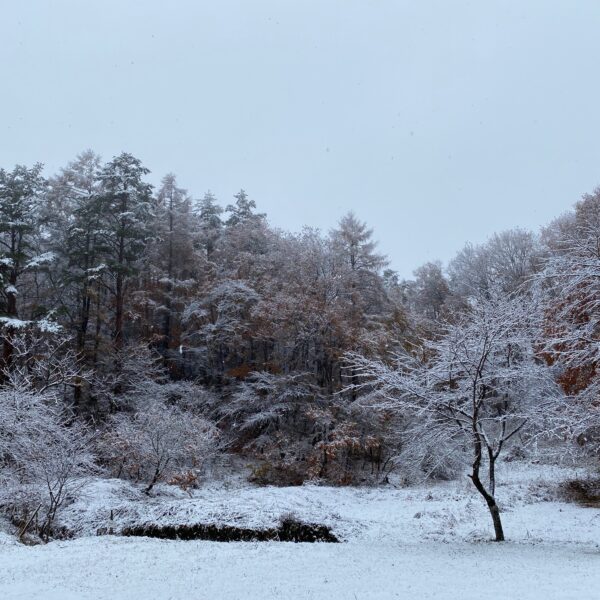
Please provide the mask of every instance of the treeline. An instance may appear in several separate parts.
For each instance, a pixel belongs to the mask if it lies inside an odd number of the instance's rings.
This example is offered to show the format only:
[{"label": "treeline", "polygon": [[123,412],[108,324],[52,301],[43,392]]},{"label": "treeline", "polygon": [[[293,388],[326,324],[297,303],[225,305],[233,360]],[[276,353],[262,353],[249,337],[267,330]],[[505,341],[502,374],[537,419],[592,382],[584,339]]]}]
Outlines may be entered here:
[{"label": "treeline", "polygon": [[[234,196],[235,201],[224,210],[209,192],[197,202],[178,186],[174,175],[167,175],[156,193],[143,181],[148,172],[133,156],[124,154],[105,165],[89,151],[47,181],[41,178],[41,167],[2,172],[2,292],[0,309],[6,326],[16,328],[20,322],[55,322],[73,337],[73,348],[83,366],[120,373],[124,348],[141,343],[158,352],[173,379],[192,379],[207,385],[223,385],[259,370],[277,374],[307,373],[313,383],[330,393],[341,390],[343,382],[339,358],[347,350],[379,345],[395,327],[406,327],[380,273],[386,260],[375,253],[370,231],[352,215],[346,216],[329,236],[308,228],[299,236],[273,230],[243,190]],[[92,388],[76,387],[74,401],[84,410],[100,410],[105,403]],[[4,366],[11,364],[10,344],[5,344]]]},{"label": "treeline", "polygon": [[[0,320],[3,336],[2,372],[6,382],[24,358],[16,349],[15,336],[29,336],[32,354],[43,338],[53,338],[60,349],[50,356],[68,356],[69,370],[62,387],[63,400],[78,418],[101,425],[113,414],[127,410],[130,395],[141,395],[146,381],[179,382],[188,403],[198,394],[197,409],[220,425],[230,449],[257,453],[278,473],[260,472],[260,478],[282,477],[298,482],[309,476],[351,481],[353,462],[381,468],[386,459],[379,420],[350,405],[353,394],[340,394],[354,378],[343,366],[343,356],[350,351],[380,354],[409,330],[406,312],[392,280],[381,275],[387,261],[376,253],[370,230],[350,213],[327,235],[309,228],[295,235],[273,229],[242,189],[224,209],[209,192],[196,201],[168,174],[156,191],[146,182],[147,171],[137,158],[125,153],[104,164],[93,152],[85,152],[54,176],[45,180],[40,165],[0,172]],[[183,402],[175,392],[167,403]]]},{"label": "treeline", "polygon": [[[577,430],[579,442],[590,447],[598,424],[591,419],[598,402],[600,317],[600,193],[586,196],[568,213],[537,234],[517,229],[498,234],[482,245],[467,245],[444,269],[440,263],[428,263],[415,271],[413,280],[400,280],[376,249],[371,230],[350,212],[329,233],[307,228],[297,235],[272,228],[243,189],[224,208],[210,192],[196,200],[169,173],[156,190],[147,182],[148,170],[134,156],[124,153],[105,163],[88,150],[52,177],[44,178],[41,165],[0,170],[0,320],[2,389],[40,395],[52,393],[53,411],[59,401],[65,428],[80,424],[108,443],[96,452],[94,461],[118,474],[147,480],[150,488],[163,476],[161,461],[182,466],[173,476],[190,479],[206,441],[262,459],[254,474],[256,481],[298,483],[311,478],[343,483],[382,479],[408,448],[409,411],[377,407],[373,369],[365,371],[365,363],[389,366],[400,356],[431,358],[437,342],[486,302],[525,298],[536,323],[532,330],[533,361],[546,365],[568,401],[586,407]],[[189,422],[204,433],[186,460],[184,447],[174,452],[178,460],[158,457],[158,466],[132,441],[139,432],[166,422],[192,439]],[[447,476],[455,451],[440,459],[440,445],[433,443],[415,459],[417,471]],[[488,397],[495,385],[490,379],[482,384]],[[15,460],[5,448],[5,465]]]}]

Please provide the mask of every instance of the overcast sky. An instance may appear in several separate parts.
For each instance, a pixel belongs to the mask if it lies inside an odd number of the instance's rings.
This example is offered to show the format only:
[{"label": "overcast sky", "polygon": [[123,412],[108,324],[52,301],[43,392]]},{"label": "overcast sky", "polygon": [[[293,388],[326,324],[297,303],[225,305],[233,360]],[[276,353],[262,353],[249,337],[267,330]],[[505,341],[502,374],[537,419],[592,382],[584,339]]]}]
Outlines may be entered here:
[{"label": "overcast sky", "polygon": [[381,248],[403,277],[428,259],[448,260],[466,241],[481,242],[495,231],[516,226],[536,228],[568,209],[583,194],[600,183],[600,3],[596,0],[433,1],[423,0],[343,0],[35,1],[0,0],[0,167],[43,162],[49,175],[88,147],[108,159],[124,150],[137,155],[151,171],[154,184],[169,170],[197,198],[210,188],[225,205],[242,186],[276,226],[297,231],[305,224],[329,230],[346,211],[353,210],[373,227]]}]

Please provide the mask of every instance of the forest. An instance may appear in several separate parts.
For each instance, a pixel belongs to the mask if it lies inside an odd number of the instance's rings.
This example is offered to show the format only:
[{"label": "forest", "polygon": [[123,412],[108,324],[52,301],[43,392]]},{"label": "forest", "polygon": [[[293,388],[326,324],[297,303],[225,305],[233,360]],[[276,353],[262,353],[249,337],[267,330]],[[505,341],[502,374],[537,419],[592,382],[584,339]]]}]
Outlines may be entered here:
[{"label": "forest", "polygon": [[85,151],[54,175],[46,176],[41,164],[0,169],[0,511],[22,539],[37,538],[46,541],[67,535],[59,516],[92,480],[118,479],[130,482],[150,498],[164,485],[187,491],[201,488],[214,471],[248,464],[248,482],[258,486],[410,486],[420,481],[451,481],[466,472],[500,542],[505,536],[497,488],[500,483],[497,467],[523,459],[598,467],[600,436],[600,189],[589,193],[538,232],[515,229],[499,232],[481,244],[467,243],[447,265],[432,261],[415,270],[412,280],[402,279],[378,251],[374,234],[358,216],[348,212],[328,233],[307,227],[295,233],[275,229],[243,188],[230,199],[218,199],[209,191],[198,197],[182,188],[174,174],[166,174],[157,188],[148,183],[149,170],[134,156],[125,152],[106,162],[92,151]]}]

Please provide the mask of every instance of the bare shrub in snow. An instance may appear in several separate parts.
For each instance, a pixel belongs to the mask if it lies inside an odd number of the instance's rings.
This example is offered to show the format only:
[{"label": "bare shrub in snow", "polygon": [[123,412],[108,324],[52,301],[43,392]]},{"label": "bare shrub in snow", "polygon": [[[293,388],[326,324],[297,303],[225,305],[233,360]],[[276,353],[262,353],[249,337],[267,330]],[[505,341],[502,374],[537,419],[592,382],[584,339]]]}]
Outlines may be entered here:
[{"label": "bare shrub in snow", "polygon": [[160,401],[152,401],[145,406],[139,405],[136,413],[120,413],[110,419],[107,430],[99,443],[99,451],[102,461],[109,466],[118,477],[124,476],[139,481],[145,481],[147,485],[145,490],[148,494],[157,482],[184,475],[190,470],[199,471],[206,460],[216,452],[218,436],[216,428],[208,420]]},{"label": "bare shrub in snow", "polygon": [[27,389],[42,394],[62,387],[63,391],[71,387],[80,386],[91,379],[91,372],[82,369],[76,355],[70,347],[71,339],[53,332],[47,332],[40,330],[38,324],[24,327],[17,332],[3,331],[0,335],[0,339],[11,346],[11,361],[10,368],[4,366],[2,378],[8,388]]},{"label": "bare shrub in snow", "polygon": [[52,535],[53,527],[58,511],[67,499],[74,498],[85,483],[85,477],[94,470],[93,456],[90,450],[90,435],[80,423],[71,420],[51,393],[41,394],[26,390],[5,388],[0,391],[0,472],[4,481],[0,495],[0,508],[19,524],[21,536],[33,528],[45,541]]}]

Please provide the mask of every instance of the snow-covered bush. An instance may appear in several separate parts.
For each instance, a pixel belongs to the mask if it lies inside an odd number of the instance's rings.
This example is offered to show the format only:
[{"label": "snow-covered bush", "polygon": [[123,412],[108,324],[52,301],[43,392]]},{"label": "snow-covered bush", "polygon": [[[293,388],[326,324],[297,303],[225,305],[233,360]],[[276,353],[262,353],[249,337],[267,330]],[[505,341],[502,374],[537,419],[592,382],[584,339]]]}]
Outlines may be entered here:
[{"label": "snow-covered bush", "polygon": [[204,464],[215,452],[217,448],[218,432],[212,423],[203,418],[160,401],[151,400],[145,404],[139,403],[136,412],[115,414],[108,422],[106,431],[99,441],[98,446],[102,462],[110,468],[116,477],[125,477],[147,483],[146,492],[150,492],[157,482],[184,475],[191,471],[198,473]]},{"label": "snow-covered bush", "polygon": [[[465,446],[457,440],[449,439],[437,435],[433,432],[421,431],[419,443],[411,443],[405,444],[397,460],[398,464],[397,472],[404,484],[412,485],[420,483],[427,479],[441,481],[453,480],[463,474],[466,460]],[[406,435],[412,430],[410,425],[406,429]]]},{"label": "snow-covered bush", "polygon": [[85,482],[85,476],[94,470],[93,456],[90,450],[90,434],[79,422],[71,421],[53,394],[48,393],[42,394],[27,390],[11,389],[6,387],[0,390],[0,472],[3,482],[0,493],[0,508],[19,525],[21,536],[29,530],[35,530],[45,541],[51,536],[58,511],[67,500],[75,497]]},{"label": "snow-covered bush", "polygon": [[[2,343],[10,345],[11,357],[10,365],[2,368],[2,378],[8,388],[33,390],[42,394],[48,391],[63,387],[64,396],[67,397],[66,389],[80,385],[91,378],[91,372],[82,369],[76,355],[70,347],[71,339],[57,331],[47,328],[43,329],[43,322],[29,323],[17,330],[10,331],[2,330],[0,336]],[[50,322],[46,320],[45,325],[50,327]]]}]

